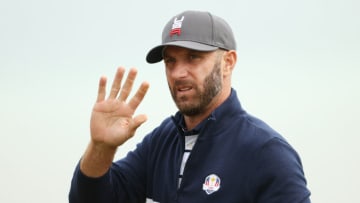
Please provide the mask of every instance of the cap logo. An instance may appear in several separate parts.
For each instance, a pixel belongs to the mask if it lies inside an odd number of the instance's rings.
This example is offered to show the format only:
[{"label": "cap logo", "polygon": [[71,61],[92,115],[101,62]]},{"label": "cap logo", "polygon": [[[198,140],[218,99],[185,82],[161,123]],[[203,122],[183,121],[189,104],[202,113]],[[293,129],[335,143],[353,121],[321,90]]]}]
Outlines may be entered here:
[{"label": "cap logo", "polygon": [[176,34],[176,35],[180,36],[181,35],[181,31],[182,23],[184,19],[184,16],[182,16],[182,18],[178,20],[177,18],[177,16],[174,20],[171,31],[170,32],[170,37],[171,37]]},{"label": "cap logo", "polygon": [[203,186],[203,190],[209,195],[219,190],[220,189],[220,185],[221,181],[219,177],[215,174],[211,174],[206,177]]}]

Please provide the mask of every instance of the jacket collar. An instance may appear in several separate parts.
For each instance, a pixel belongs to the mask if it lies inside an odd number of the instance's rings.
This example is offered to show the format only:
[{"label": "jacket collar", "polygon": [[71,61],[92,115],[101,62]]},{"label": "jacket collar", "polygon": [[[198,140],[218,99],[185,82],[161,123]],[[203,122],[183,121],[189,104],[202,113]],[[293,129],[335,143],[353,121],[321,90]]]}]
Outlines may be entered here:
[{"label": "jacket collar", "polygon": [[230,96],[218,107],[205,119],[193,129],[189,131],[186,128],[184,117],[182,113],[178,111],[172,118],[173,121],[176,126],[181,134],[187,136],[185,135],[190,135],[199,134],[205,128],[203,127],[207,125],[208,121],[215,121],[217,125],[219,123],[224,123],[228,122],[228,118],[229,119],[235,115],[237,115],[245,112],[242,108],[239,100],[237,96],[236,89],[235,91],[232,87]]}]

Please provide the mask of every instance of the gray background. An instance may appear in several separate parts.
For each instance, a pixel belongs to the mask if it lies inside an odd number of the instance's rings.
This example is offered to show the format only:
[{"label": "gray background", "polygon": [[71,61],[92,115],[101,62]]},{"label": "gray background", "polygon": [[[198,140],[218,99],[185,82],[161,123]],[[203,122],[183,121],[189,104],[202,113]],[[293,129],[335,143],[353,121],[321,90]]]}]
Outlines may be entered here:
[{"label": "gray background", "polygon": [[261,118],[286,137],[301,155],[313,202],[337,203],[342,202],[360,202],[358,191],[360,187],[359,147],[360,95],[359,91],[360,61],[360,1],[354,0],[286,0],[194,1],[190,0],[176,1],[108,1],[0,0],[0,154],[0,202],[66,202],[72,173],[89,140],[89,116],[96,97],[98,80],[101,75],[107,75],[111,81],[116,68],[121,65],[129,68],[134,66],[140,69],[136,87],[144,80],[149,81],[151,86],[148,94],[137,113],[146,113],[149,119],[138,131],[136,136],[119,149],[116,158],[122,157],[167,116],[175,113],[176,109],[169,94],[162,63],[149,66],[144,59],[148,50],[160,42],[163,25],[175,14],[188,9],[207,10],[226,19],[232,26],[237,39],[239,58],[233,77],[233,86],[237,91],[243,106],[250,113]]}]

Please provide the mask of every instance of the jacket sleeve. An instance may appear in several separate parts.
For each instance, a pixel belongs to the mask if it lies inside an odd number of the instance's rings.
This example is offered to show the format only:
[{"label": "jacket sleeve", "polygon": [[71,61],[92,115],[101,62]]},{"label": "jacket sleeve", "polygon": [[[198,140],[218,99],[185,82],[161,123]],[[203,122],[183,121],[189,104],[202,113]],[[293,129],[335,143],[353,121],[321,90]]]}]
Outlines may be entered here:
[{"label": "jacket sleeve", "polygon": [[88,177],[82,173],[78,163],[73,176],[69,196],[69,203],[113,203],[128,202],[130,203],[145,202],[146,175],[146,171],[148,144],[146,136],[142,143],[138,144],[135,150],[128,153],[126,157],[113,163],[108,172],[101,177],[95,178]]},{"label": "jacket sleeve", "polygon": [[108,171],[104,176],[97,178],[91,178],[84,175],[80,170],[79,163],[75,170],[71,184],[69,196],[69,203],[83,203],[87,202],[91,203],[102,202],[115,202],[113,194],[111,190],[112,187],[110,179],[110,174]]},{"label": "jacket sleeve", "polygon": [[256,194],[254,198],[256,203],[310,203],[310,192],[307,188],[306,181],[302,167],[301,161],[295,150],[284,140],[277,138],[273,138],[265,144],[262,147],[259,151],[255,171],[256,171],[253,183],[254,183],[254,194]]}]

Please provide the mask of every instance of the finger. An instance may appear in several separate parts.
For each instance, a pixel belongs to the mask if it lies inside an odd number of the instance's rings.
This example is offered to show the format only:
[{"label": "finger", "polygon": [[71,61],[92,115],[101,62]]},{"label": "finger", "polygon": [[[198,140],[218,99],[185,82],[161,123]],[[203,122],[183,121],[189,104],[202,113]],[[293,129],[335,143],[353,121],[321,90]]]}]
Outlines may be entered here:
[{"label": "finger", "polygon": [[124,101],[126,100],[130,93],[134,82],[137,74],[137,70],[135,68],[131,68],[129,72],[126,80],[125,83],[122,88],[120,93],[119,100]]},{"label": "finger", "polygon": [[143,82],[136,93],[129,102],[129,106],[134,110],[136,109],[143,99],[147,92],[149,88],[149,83],[147,82]]},{"label": "finger", "polygon": [[114,80],[112,85],[110,94],[109,95],[109,99],[115,99],[117,96],[119,92],[121,84],[122,79],[125,72],[125,68],[121,67],[120,66],[117,70],[116,74],[115,75]]},{"label": "finger", "polygon": [[140,114],[142,115],[138,115],[134,117],[133,122],[133,126],[132,126],[134,131],[136,131],[137,128],[147,120],[147,116],[144,114]]},{"label": "finger", "polygon": [[126,140],[127,140],[134,136],[137,129],[142,124],[147,120],[147,116],[144,114],[140,114],[142,115],[138,115],[134,117],[131,123],[130,130],[127,137],[126,136]]},{"label": "finger", "polygon": [[103,77],[100,78],[99,83],[98,91],[97,102],[103,101],[105,99],[106,91],[106,86],[107,78],[103,76]]}]

